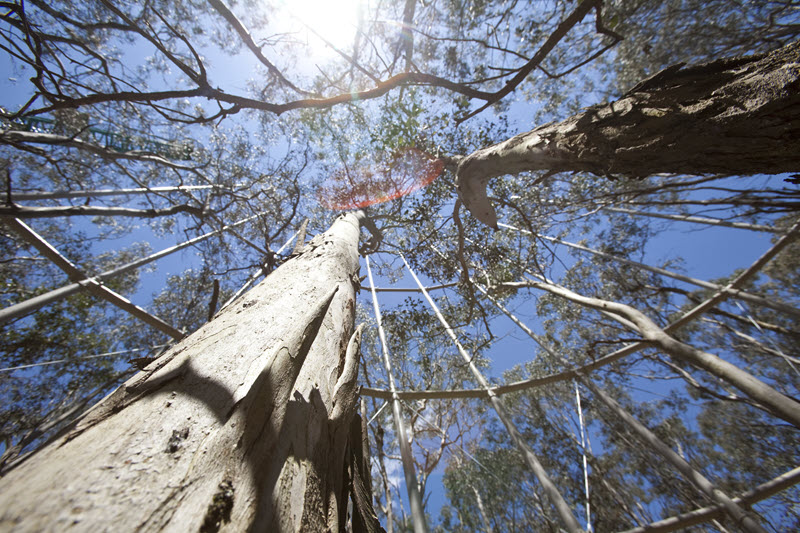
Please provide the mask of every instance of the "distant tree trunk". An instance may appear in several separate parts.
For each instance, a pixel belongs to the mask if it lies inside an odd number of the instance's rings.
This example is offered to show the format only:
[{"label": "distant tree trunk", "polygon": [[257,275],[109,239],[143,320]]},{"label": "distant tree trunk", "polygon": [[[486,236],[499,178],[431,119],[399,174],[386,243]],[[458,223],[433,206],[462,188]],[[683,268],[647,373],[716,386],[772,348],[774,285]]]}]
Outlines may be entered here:
[{"label": "distant tree trunk", "polygon": [[481,221],[493,227],[496,222],[494,211],[487,198],[485,188],[491,177],[535,170],[588,172],[608,176],[644,177],[657,173],[700,174],[710,173],[732,175],[773,174],[800,170],[800,41],[768,54],[720,60],[696,66],[674,65],[638,84],[622,98],[612,103],[593,106],[559,123],[547,124],[466,156],[459,163],[457,173],[458,190],[466,207]]},{"label": "distant tree trunk", "polygon": [[0,479],[0,530],[29,531],[300,531],[344,531],[353,467],[352,450],[361,446],[352,442],[351,422],[356,409],[359,330],[354,332],[355,297],[359,266],[358,253],[359,217],[350,213],[337,219],[329,231],[310,240],[300,255],[286,262],[263,282],[115,391],[49,444]]},{"label": "distant tree trunk", "polygon": [[481,519],[483,523],[485,533],[493,533],[493,529],[490,521],[487,514],[484,506],[483,501],[479,492],[474,486],[470,485],[470,487],[475,496],[477,505]]}]

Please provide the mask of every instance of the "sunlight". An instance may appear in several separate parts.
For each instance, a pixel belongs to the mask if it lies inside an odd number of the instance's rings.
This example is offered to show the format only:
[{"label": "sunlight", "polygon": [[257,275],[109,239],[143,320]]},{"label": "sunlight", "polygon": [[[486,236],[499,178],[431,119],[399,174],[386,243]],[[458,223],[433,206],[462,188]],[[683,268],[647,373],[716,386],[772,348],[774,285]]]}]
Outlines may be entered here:
[{"label": "sunlight", "polygon": [[353,42],[361,13],[366,8],[367,0],[289,0],[282,5],[296,22],[293,26],[298,23],[305,26],[298,32],[311,49],[312,53],[317,56],[328,57],[335,55],[335,51],[329,46],[324,41],[341,50],[346,50]]}]

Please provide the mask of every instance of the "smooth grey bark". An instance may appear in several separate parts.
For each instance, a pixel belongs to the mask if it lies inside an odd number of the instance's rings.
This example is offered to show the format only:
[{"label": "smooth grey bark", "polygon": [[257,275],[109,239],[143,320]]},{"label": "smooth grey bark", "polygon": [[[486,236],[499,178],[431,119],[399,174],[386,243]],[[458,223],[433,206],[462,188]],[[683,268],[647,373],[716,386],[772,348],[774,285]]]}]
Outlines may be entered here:
[{"label": "smooth grey bark", "polygon": [[[396,393],[396,388],[387,340],[383,326],[379,303],[376,294],[373,289],[372,294],[373,307],[389,388],[392,393],[392,409],[394,422],[397,430],[398,446],[400,451],[412,520],[412,525],[415,533],[428,533],[420,487],[415,470],[413,456],[402,415],[402,410],[399,398]],[[368,276],[370,287],[374,289],[374,282],[368,256],[366,262]]]},{"label": "smooth grey bark", "polygon": [[0,479],[0,531],[254,531],[343,530],[346,514],[351,466],[351,422],[357,407],[357,378],[360,328],[354,332],[355,299],[359,266],[357,249],[360,224],[356,214],[339,217],[329,231],[314,238],[299,256],[287,262],[246,295],[119,388],[48,445]]},{"label": "smooth grey bark", "polygon": [[508,432],[512,442],[519,450],[524,461],[535,475],[548,499],[555,509],[565,530],[570,533],[582,533],[583,531],[569,506],[535,454],[520,433],[507,410],[503,399],[498,396],[475,364],[472,357],[464,348],[459,341],[455,332],[446,320],[404,257],[400,255],[407,270],[417,284],[432,310],[450,338],[473,376],[487,396],[492,407]]},{"label": "smooth grey bark", "polygon": [[743,175],[793,172],[800,169],[800,41],[767,54],[720,60],[695,66],[673,65],[639,84],[617,101],[593,106],[559,123],[546,124],[495,145],[479,150],[459,160],[456,181],[459,194],[464,204],[478,220],[494,227],[497,221],[494,209],[486,196],[486,186],[492,177],[534,170],[590,172],[602,176],[620,175],[639,178],[658,173]]},{"label": "smooth grey bark", "polygon": [[612,398],[584,376],[580,376],[579,380],[601,401],[607,406],[632,429],[635,434],[655,452],[662,456],[666,461],[700,491],[717,504],[721,505],[738,526],[749,533],[766,533],[765,529],[757,522],[740,506],[724,492],[716,487],[700,472],[690,465],[688,461],[656,436],[650,429],[625,410]]}]

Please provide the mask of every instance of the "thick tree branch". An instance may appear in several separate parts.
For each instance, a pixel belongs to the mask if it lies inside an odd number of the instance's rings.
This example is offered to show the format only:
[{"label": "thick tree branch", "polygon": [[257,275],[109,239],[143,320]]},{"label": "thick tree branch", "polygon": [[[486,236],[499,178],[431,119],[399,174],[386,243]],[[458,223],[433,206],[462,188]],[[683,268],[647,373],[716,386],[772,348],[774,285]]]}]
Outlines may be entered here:
[{"label": "thick tree branch", "polygon": [[766,55],[721,60],[692,67],[675,65],[639,84],[623,98],[609,104],[596,105],[560,123],[544,125],[503,142],[474,152],[460,161],[456,179],[459,195],[476,218],[488,225],[496,226],[496,214],[484,191],[490,179],[497,176],[535,170],[587,172],[605,176],[618,175],[643,177],[658,173],[739,175],[792,172],[800,169],[800,43],[794,43]]},{"label": "thick tree branch", "polygon": [[[126,91],[116,90],[115,78],[105,65],[103,76],[109,80],[114,90],[106,91],[82,85],[76,86],[83,95],[61,89],[61,82],[68,79],[65,73],[51,72],[44,60],[42,45],[64,41],[64,36],[41,34],[25,25],[22,30],[32,57],[23,58],[38,72],[34,82],[38,90],[50,103],[31,112],[38,114],[66,108],[76,108],[110,102],[149,103],[189,98],[205,98],[232,105],[211,117],[200,115],[187,121],[193,123],[209,122],[247,108],[279,114],[296,109],[324,109],[335,105],[380,97],[395,88],[417,85],[442,88],[470,98],[486,101],[486,105],[461,120],[465,120],[513,92],[544,59],[576,24],[593,8],[597,11],[597,32],[619,38],[601,25],[599,0],[585,0],[565,19],[558,26],[536,53],[522,66],[502,74],[500,79],[515,74],[500,91],[492,92],[472,88],[482,80],[456,82],[431,74],[411,71],[412,35],[409,29],[414,16],[415,0],[407,0],[404,12],[404,43],[402,53],[407,59],[406,71],[381,81],[350,58],[347,59],[374,81],[374,86],[360,91],[346,91],[327,97],[320,97],[295,85],[266,57],[245,26],[222,0],[208,0],[209,4],[233,29],[244,44],[280,83],[299,94],[311,97],[282,103],[270,102],[242,95],[229,94],[210,85],[202,59],[187,38],[157,12],[155,14],[167,28],[168,35],[181,41],[188,47],[193,57],[192,64],[171,49],[164,37],[107,0],[102,0],[102,4],[124,23],[106,23],[101,27],[139,35],[150,43],[172,64],[187,76],[196,87],[179,90],[141,92],[131,87]],[[36,5],[67,25],[87,32],[99,29],[79,22],[41,6],[37,1]],[[105,64],[105,58],[87,46],[81,45],[82,52]],[[51,82],[52,88],[47,88],[46,79]],[[95,68],[83,65],[91,71]]]}]

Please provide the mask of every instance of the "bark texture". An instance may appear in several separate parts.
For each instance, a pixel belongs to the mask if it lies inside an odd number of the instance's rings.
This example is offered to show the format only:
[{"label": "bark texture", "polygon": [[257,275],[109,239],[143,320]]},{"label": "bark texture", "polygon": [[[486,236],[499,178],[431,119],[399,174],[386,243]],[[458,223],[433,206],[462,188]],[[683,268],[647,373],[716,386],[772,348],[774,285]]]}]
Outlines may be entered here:
[{"label": "bark texture", "polygon": [[351,213],[338,219],[329,231],[312,239],[300,255],[277,269],[266,280],[98,404],[83,419],[0,480],[0,531],[300,531],[344,531],[352,459],[351,422],[356,409],[359,330],[354,332],[355,293],[358,280],[358,218]]},{"label": "bark texture", "polygon": [[463,202],[476,218],[491,226],[496,226],[495,212],[486,195],[486,186],[492,177],[534,170],[589,172],[605,176],[645,177],[655,173],[748,175],[793,172],[800,169],[800,41],[765,55],[720,60],[695,66],[674,65],[640,83],[619,100],[590,107],[562,122],[543,125],[498,144],[476,151],[460,161],[457,172],[457,188]]}]

